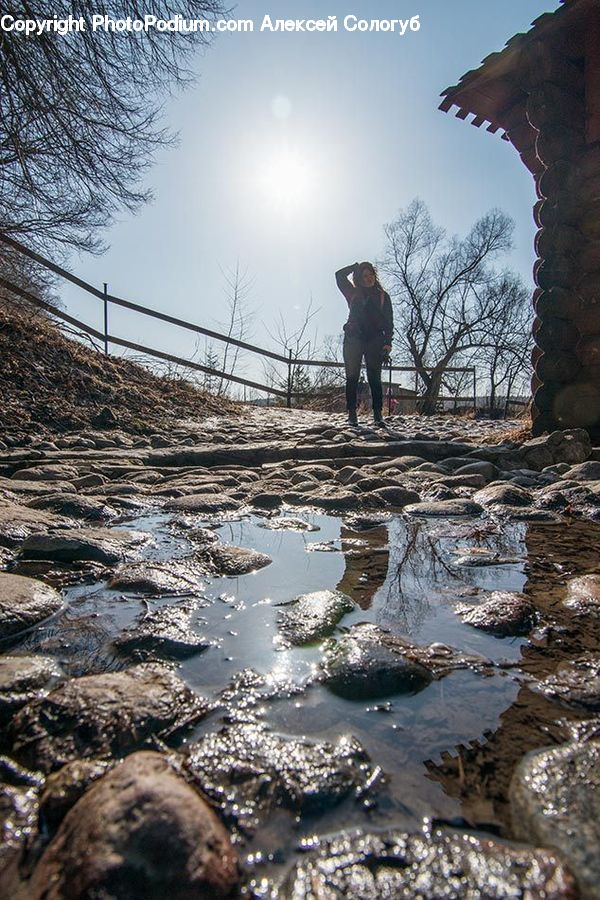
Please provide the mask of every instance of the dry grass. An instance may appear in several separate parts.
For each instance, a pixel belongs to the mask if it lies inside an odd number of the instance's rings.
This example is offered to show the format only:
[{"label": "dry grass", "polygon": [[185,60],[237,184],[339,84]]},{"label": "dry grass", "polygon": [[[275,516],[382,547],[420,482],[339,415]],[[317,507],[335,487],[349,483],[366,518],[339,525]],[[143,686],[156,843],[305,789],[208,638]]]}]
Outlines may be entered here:
[{"label": "dry grass", "polygon": [[75,340],[67,338],[49,318],[36,312],[23,311],[6,302],[0,305],[0,389],[0,434],[13,432],[37,434],[71,432],[90,427],[101,410],[108,406],[116,418],[118,428],[132,434],[148,434],[163,431],[183,420],[199,421],[215,414],[234,414],[240,410],[236,404],[209,394],[183,379],[156,376],[143,366],[125,359],[103,355]]}]

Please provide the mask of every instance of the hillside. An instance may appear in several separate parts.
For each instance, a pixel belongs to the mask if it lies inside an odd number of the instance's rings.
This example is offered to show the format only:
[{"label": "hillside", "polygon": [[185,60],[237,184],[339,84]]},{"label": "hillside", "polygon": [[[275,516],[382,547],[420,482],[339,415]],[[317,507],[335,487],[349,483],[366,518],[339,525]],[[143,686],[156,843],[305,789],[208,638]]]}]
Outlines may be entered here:
[{"label": "hillside", "polygon": [[0,303],[0,438],[7,437],[11,443],[27,436],[72,433],[83,429],[113,427],[133,435],[161,433],[185,420],[201,421],[214,414],[236,414],[237,404],[208,394],[182,379],[156,376],[143,366],[121,358],[104,355],[65,335],[46,316],[16,309],[11,305]]}]

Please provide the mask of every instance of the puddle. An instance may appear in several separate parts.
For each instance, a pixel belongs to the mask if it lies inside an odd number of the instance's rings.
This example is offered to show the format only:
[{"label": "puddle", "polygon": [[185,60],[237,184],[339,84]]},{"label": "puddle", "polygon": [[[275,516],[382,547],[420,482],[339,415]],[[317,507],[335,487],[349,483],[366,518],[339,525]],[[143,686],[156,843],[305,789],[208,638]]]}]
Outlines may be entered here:
[{"label": "puddle", "polygon": [[[264,528],[265,520],[250,515],[215,527],[221,541],[269,554],[273,564],[247,576],[204,578],[195,598],[192,627],[215,643],[208,650],[183,662],[177,670],[189,685],[203,695],[216,698],[240,671],[251,668],[267,678],[266,690],[238,700],[278,733],[334,742],[342,735],[353,734],[385,775],[385,783],[371,796],[347,800],[316,816],[277,811],[241,849],[257,866],[257,879],[288,862],[301,836],[353,827],[419,827],[423,816],[507,829],[505,792],[513,765],[525,751],[559,740],[560,721],[570,714],[529,690],[524,677],[552,672],[562,657],[599,646],[591,628],[578,633],[560,607],[568,578],[598,570],[598,526],[581,522],[553,524],[439,521],[415,523],[398,516],[371,531],[353,532],[337,517],[294,509],[283,514],[308,522],[312,530]],[[320,645],[281,649],[276,621],[281,606],[300,594],[326,589],[344,591],[356,601],[357,608],[341,620],[337,635],[359,622],[372,622],[419,643],[441,642],[507,665],[488,677],[469,670],[457,671],[415,695],[400,695],[378,702],[354,702],[337,697],[316,683],[302,691],[321,658]],[[177,597],[145,599],[90,583],[66,588],[67,610],[11,646],[11,652],[52,654],[74,675],[125,667],[129,661],[112,650],[111,642],[145,610],[179,602]],[[540,612],[542,622],[532,638],[496,638],[463,624],[454,611],[457,603],[475,600],[492,590],[523,591]],[[143,549],[144,557],[162,561],[188,557],[194,546],[165,514],[152,514],[120,521],[119,526],[152,532],[155,541]],[[190,735],[190,741],[221,727],[227,716],[222,706]],[[546,623],[559,624],[552,642],[541,629]],[[560,630],[561,621],[569,621],[569,628]]]}]

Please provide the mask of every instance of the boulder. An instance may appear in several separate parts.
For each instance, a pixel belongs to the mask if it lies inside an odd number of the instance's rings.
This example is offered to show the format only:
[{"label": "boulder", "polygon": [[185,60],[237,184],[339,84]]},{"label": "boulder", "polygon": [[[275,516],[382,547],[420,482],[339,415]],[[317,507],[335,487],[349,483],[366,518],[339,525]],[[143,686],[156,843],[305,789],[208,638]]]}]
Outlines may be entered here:
[{"label": "boulder", "polygon": [[57,771],[49,774],[46,779],[39,799],[40,807],[40,816],[46,828],[54,832],[66,814],[87,790],[91,784],[107,773],[114,765],[113,761],[97,760],[75,760],[65,765]]},{"label": "boulder", "polygon": [[156,664],[146,663],[121,671],[75,678],[57,687],[46,696],[27,705],[13,717],[9,730],[15,756],[31,767],[49,772],[76,758],[108,758],[125,755],[143,746],[146,741],[155,736],[165,739],[182,728],[201,719],[209,709],[209,704],[190,690],[169,668]]},{"label": "boulder", "polygon": [[116,510],[100,501],[77,494],[61,493],[41,496],[25,504],[30,508],[35,509],[49,510],[58,514],[74,518],[90,521],[103,521],[115,518],[118,514]]},{"label": "boulder", "polygon": [[503,591],[494,591],[486,601],[477,605],[463,604],[457,605],[456,611],[464,623],[499,637],[527,635],[536,624],[536,611],[530,602],[520,595]]},{"label": "boulder", "polygon": [[139,752],[131,755],[93,785],[67,814],[36,867],[30,883],[30,897],[34,900],[81,900],[100,896],[108,900],[146,900],[151,897],[167,897],[171,900],[189,900],[193,897],[224,898],[231,895],[239,880],[238,861],[226,831],[208,805],[175,769],[166,756],[152,752]]},{"label": "boulder", "polygon": [[473,498],[474,501],[484,506],[508,506],[517,507],[522,506],[526,507],[531,505],[533,501],[533,497],[531,493],[523,488],[513,484],[501,483],[503,484],[491,484],[476,492]]},{"label": "boulder", "polygon": [[332,642],[327,648],[321,667],[321,680],[332,692],[348,699],[361,701],[402,693],[416,693],[432,682],[432,675],[429,669],[407,657],[400,647],[394,649],[379,639],[376,632],[366,632],[356,628],[336,642]]},{"label": "boulder", "polygon": [[24,558],[43,559],[50,559],[63,562],[72,562],[82,560],[90,560],[110,565],[128,558],[133,558],[137,555],[140,545],[148,541],[148,534],[120,529],[96,528],[80,528],[69,530],[58,530],[51,533],[30,535],[22,544],[21,553]]},{"label": "boulder", "polygon": [[345,834],[324,839],[311,838],[312,851],[299,860],[275,894],[280,898],[346,898],[350,900],[379,900],[386,898],[430,900],[464,898],[471,900],[506,900],[510,898],[544,898],[548,900],[576,900],[578,893],[574,879],[558,856],[550,851],[507,843],[466,832],[454,832],[440,828],[432,831],[425,828],[414,835],[397,831]]},{"label": "boulder", "polygon": [[212,514],[227,511],[234,511],[239,509],[242,505],[240,501],[221,493],[219,495],[207,494],[193,494],[173,499],[167,502],[165,508],[172,511],[189,513],[194,514]]},{"label": "boulder", "polygon": [[537,684],[536,688],[549,698],[569,707],[589,713],[600,711],[600,658],[590,653],[586,653],[576,658],[561,663],[556,671]]},{"label": "boulder", "polygon": [[55,685],[63,676],[61,668],[53,658],[42,656],[30,656],[4,655],[0,658],[0,723],[5,724],[16,711],[31,701],[40,697]]},{"label": "boulder", "polygon": [[37,833],[38,825],[38,807],[37,792],[35,788],[0,784],[0,896],[7,898],[16,897],[19,883],[19,865],[26,849]]},{"label": "boulder", "polygon": [[399,509],[405,507],[409,504],[414,504],[420,502],[420,496],[416,491],[399,486],[387,486],[374,489],[371,494],[380,498],[388,504]]},{"label": "boulder", "polygon": [[570,579],[567,589],[567,595],[563,605],[581,615],[600,615],[600,574],[590,574]]},{"label": "boulder", "polygon": [[155,596],[188,594],[199,591],[202,586],[198,565],[183,560],[166,563],[146,561],[118,567],[106,584],[109,589],[146,594]]},{"label": "boulder", "polygon": [[36,579],[29,578],[19,575],[0,573],[0,639],[9,638],[38,624],[56,613],[63,607],[64,603],[60,593],[53,588]]},{"label": "boulder", "polygon": [[223,575],[234,577],[250,573],[269,565],[272,561],[268,555],[252,549],[249,549],[218,543],[201,547],[197,552],[200,563],[208,573],[215,575]]},{"label": "boulder", "polygon": [[277,808],[282,807],[296,813],[312,814],[328,809],[352,793],[358,796],[369,788],[376,774],[365,751],[355,738],[343,736],[334,744],[280,736],[269,731],[264,725],[244,723],[225,727],[190,745],[187,751],[186,769],[191,773],[204,793],[220,807],[222,814],[235,823],[245,833],[251,832]]},{"label": "boulder", "polygon": [[483,512],[483,508],[479,503],[467,499],[457,498],[453,499],[434,501],[424,501],[406,506],[404,511],[409,515],[415,517],[445,517],[449,518],[458,517],[479,517]]},{"label": "boulder", "polygon": [[183,659],[197,654],[207,649],[212,644],[208,640],[195,632],[191,626],[192,606],[183,606],[178,604],[145,613],[136,624],[122,633],[113,643],[120,652],[129,654],[139,659]]},{"label": "boulder", "polygon": [[278,621],[279,630],[289,644],[296,645],[311,643],[331,634],[337,624],[345,614],[354,610],[357,606],[350,597],[339,591],[323,590],[302,595],[294,599],[279,616]]},{"label": "boulder", "polygon": [[570,743],[529,753],[520,761],[513,775],[509,792],[513,831],[517,837],[559,850],[575,876],[583,898],[600,898],[600,856],[597,850],[600,845],[600,741],[593,741],[588,743]]}]

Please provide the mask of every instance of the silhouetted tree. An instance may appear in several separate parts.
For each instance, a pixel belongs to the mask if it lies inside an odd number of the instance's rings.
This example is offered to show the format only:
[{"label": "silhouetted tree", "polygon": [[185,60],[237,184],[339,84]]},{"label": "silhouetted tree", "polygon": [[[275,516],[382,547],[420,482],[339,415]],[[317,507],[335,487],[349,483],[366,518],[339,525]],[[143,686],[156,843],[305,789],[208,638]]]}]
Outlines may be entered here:
[{"label": "silhouetted tree", "polygon": [[[10,31],[0,36],[0,232],[27,238],[28,243],[44,247],[71,245],[81,249],[98,251],[101,247],[98,229],[109,224],[116,210],[134,210],[151,195],[140,183],[154,151],[174,138],[160,123],[161,104],[169,90],[190,80],[191,73],[185,64],[196,47],[209,44],[211,32],[180,33],[167,31],[125,32],[94,31],[88,30],[61,36],[51,32],[29,37]],[[135,0],[104,3],[101,10],[92,0],[57,0],[51,11],[59,17],[82,16],[89,23],[93,14],[100,12],[114,18],[142,18],[146,12],[167,20],[176,15],[212,20],[225,14],[219,0],[153,0],[142,10]],[[10,14],[17,18],[46,19],[49,7],[36,1],[17,0],[11,4]]]}]

